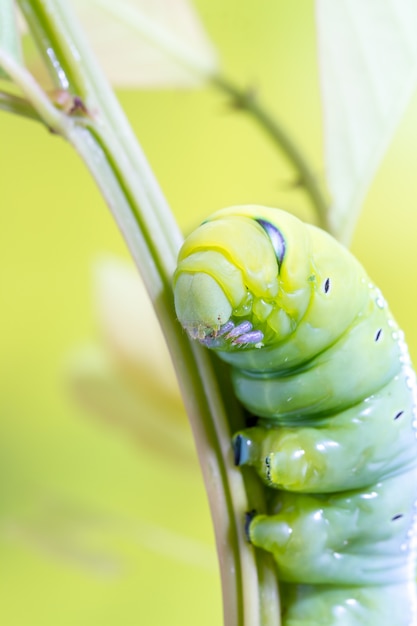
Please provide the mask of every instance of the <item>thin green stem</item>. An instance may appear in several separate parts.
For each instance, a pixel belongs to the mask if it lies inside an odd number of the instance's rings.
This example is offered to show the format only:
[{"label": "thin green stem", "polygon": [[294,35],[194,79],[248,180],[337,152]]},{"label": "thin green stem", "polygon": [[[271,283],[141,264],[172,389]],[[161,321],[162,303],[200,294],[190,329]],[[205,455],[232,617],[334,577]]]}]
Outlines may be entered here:
[{"label": "thin green stem", "polygon": [[231,97],[234,105],[239,109],[249,114],[269,136],[292,165],[297,173],[297,183],[302,185],[309,197],[316,212],[318,225],[329,231],[329,215],[330,207],[313,171],[301,150],[277,118],[264,108],[262,104],[256,96],[248,90],[242,89],[223,76],[217,76],[210,81],[217,89]]},{"label": "thin green stem", "polygon": [[[253,562],[253,555],[245,542],[243,531],[244,512],[249,506],[242,483],[241,475],[232,465],[230,442],[231,436],[228,421],[209,356],[199,345],[191,344],[174,320],[171,287],[165,282],[161,264],[152,267],[152,285],[155,307],[160,319],[175,363],[181,363],[181,372],[187,375],[180,377],[180,384],[183,391],[199,453],[213,513],[220,557],[222,565],[226,625],[256,625],[259,614],[257,569]],[[113,164],[123,162],[123,156],[118,160],[117,146],[111,146],[111,160],[107,156],[109,148],[103,149],[104,139],[95,128],[94,133],[88,128],[74,126],[68,138],[78,150],[95,177],[110,205],[116,206],[115,215],[138,263],[143,268],[145,261],[142,257],[146,249],[151,250],[150,243],[139,226],[137,213],[142,207],[131,209],[133,200],[128,191],[124,198],[118,198],[109,188],[111,177],[115,177],[118,184],[114,185],[115,191],[128,187],[128,181],[123,180],[128,170],[119,169]],[[251,588],[254,592],[246,593]]]},{"label": "thin green stem", "polygon": [[[221,559],[226,625],[276,625],[279,614],[277,596],[277,584],[272,563],[268,563],[266,558],[256,558],[251,548],[247,545],[243,530],[244,512],[254,507],[252,497],[245,494],[254,494],[254,487],[243,485],[241,473],[234,468],[230,443],[231,435],[229,423],[230,407],[225,411],[224,403],[219,389],[210,356],[199,345],[191,344],[175,322],[173,310],[171,287],[163,279],[162,267],[155,265],[152,286],[158,285],[158,295],[154,303],[165,333],[175,363],[182,362],[184,376],[180,379],[199,453],[217,531],[218,551]],[[123,219],[121,219],[123,202],[120,198],[116,203],[106,190],[109,184],[110,172],[119,182],[115,189],[128,187],[123,179],[127,171],[120,167],[124,156],[117,160],[117,146],[104,146],[105,138],[89,128],[82,128],[75,126],[68,137],[87,163],[111,206],[116,206],[115,215],[128,241],[135,232],[143,217],[135,203],[137,199],[129,196]],[[144,261],[138,256],[147,247],[148,252],[158,255],[147,240],[139,241],[139,233],[144,234],[141,227],[131,248],[139,266],[143,267]],[[259,595],[269,588],[269,596],[276,598],[275,611],[270,610],[274,602],[268,602],[268,606],[262,606]],[[274,621],[267,621],[261,617],[269,613],[274,615]],[[107,174],[103,168],[103,157],[109,168]],[[258,502],[256,506],[263,511],[265,505]],[[241,410],[234,406],[232,413],[236,414]],[[261,590],[258,580],[262,578],[264,582]],[[224,393],[231,395],[230,386]],[[82,135],[87,132],[91,134],[87,138]]]},{"label": "thin green stem", "polygon": [[60,17],[58,13],[54,16],[57,26],[56,30],[48,28],[50,7],[47,2],[33,2],[29,0],[18,0],[21,9],[30,27],[32,36],[37,40],[39,49],[56,87],[65,90],[75,89],[75,93],[82,98],[86,98],[86,88],[84,83],[83,72],[79,69],[80,60],[77,56],[77,51],[72,49],[68,40],[60,36],[60,31],[64,25],[59,23]]},{"label": "thin green stem", "polygon": [[30,103],[25,99],[15,95],[0,91],[0,110],[16,114],[26,118],[42,122],[42,119]]},{"label": "thin green stem", "polygon": [[[175,321],[171,286],[164,269],[169,262],[169,248],[159,241],[162,251],[146,234],[150,224],[143,224],[143,209],[147,202],[146,197],[142,197],[143,205],[137,203],[141,192],[132,193],[133,182],[128,179],[129,166],[124,162],[125,154],[118,154],[118,146],[112,143],[112,137],[104,134],[103,129],[74,126],[67,137],[80,153],[101,187],[127,240],[139,266],[143,268],[151,258],[152,263],[144,278],[151,283],[150,291],[176,365],[181,364],[183,375],[180,379],[198,449],[216,526],[219,554],[222,561],[223,586],[225,598],[233,603],[226,607],[226,624],[249,625],[255,624],[260,611],[257,596],[258,584],[256,567],[253,562],[253,554],[245,542],[243,531],[244,511],[250,509],[240,473],[233,468],[230,446],[231,433],[209,354],[198,346],[190,343]],[[124,198],[115,198],[114,190],[109,194],[110,174],[116,179],[115,190],[124,190]],[[146,250],[146,259],[141,258]]]},{"label": "thin green stem", "polygon": [[[199,346],[190,343],[175,319],[171,282],[181,235],[167,204],[122,111],[85,42],[66,4],[57,0],[18,0],[40,48],[48,47],[49,67],[59,85],[64,74],[69,93],[82,97],[88,116],[66,116],[45,101],[45,94],[32,89],[25,91],[25,82],[21,80],[21,87],[36,110],[47,117],[54,111],[60,132],[75,146],[96,180],[125,238],[142,275],[162,325],[179,377],[195,438],[211,507],[222,574],[226,626],[268,626],[279,623],[279,611],[275,612],[276,621],[262,621],[268,610],[264,602],[265,597],[277,597],[277,587],[273,567],[268,559],[259,558],[244,539],[243,518],[251,503],[242,474],[234,467],[230,443],[231,434],[223,397],[233,394],[228,386],[226,392],[220,388],[210,356]],[[269,594],[260,588],[260,580],[269,586]]]},{"label": "thin green stem", "polygon": [[27,100],[39,116],[48,127],[56,132],[63,132],[67,123],[67,118],[55,108],[47,95],[38,84],[28,70],[17,62],[8,52],[0,48],[0,66],[13,80],[26,96]]}]

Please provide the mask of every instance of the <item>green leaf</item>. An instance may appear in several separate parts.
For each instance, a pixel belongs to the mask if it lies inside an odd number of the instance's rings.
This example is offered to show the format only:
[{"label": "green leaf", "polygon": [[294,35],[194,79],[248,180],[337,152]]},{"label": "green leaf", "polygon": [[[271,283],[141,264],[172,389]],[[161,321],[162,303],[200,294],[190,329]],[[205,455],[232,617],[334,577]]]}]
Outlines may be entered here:
[{"label": "green leaf", "polygon": [[327,182],[332,196],[330,223],[333,234],[346,243],[350,240],[363,201],[378,166],[386,150],[417,83],[417,4],[412,0],[365,2],[361,0],[316,0],[319,59],[324,119],[324,140]]},{"label": "green leaf", "polygon": [[[13,0],[0,0],[0,47],[8,53],[17,63],[22,63],[22,57],[20,43],[20,38],[17,23],[17,17]],[[0,78],[8,78],[8,76],[0,67]]]},{"label": "green leaf", "polygon": [[108,78],[113,85],[120,87],[194,87],[206,81],[217,70],[217,55],[191,3],[187,0],[161,0],[157,2],[146,0],[120,0],[116,2],[109,0],[73,0],[74,7],[88,35],[90,43],[99,58]]}]

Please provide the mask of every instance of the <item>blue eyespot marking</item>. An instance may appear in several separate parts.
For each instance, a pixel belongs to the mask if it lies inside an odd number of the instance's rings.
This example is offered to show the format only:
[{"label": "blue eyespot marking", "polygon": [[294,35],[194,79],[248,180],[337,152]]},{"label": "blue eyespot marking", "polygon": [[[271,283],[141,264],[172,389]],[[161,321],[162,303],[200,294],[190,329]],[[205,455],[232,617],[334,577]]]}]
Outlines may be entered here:
[{"label": "blue eyespot marking", "polygon": [[284,259],[286,246],[285,245],[285,240],[282,234],[279,229],[269,222],[260,218],[255,220],[264,230],[268,236],[271,242],[274,251],[278,261],[279,265],[281,265]]}]

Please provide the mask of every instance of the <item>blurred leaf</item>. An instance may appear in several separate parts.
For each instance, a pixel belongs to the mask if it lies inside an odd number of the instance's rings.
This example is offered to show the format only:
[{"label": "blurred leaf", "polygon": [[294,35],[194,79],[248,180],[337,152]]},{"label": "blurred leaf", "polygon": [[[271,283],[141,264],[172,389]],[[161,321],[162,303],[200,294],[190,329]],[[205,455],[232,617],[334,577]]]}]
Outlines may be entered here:
[{"label": "blurred leaf", "polygon": [[414,0],[371,0],[367,2],[360,0],[317,0],[316,7],[320,72],[324,117],[324,138],[327,182],[332,196],[332,205],[330,219],[333,233],[345,242],[349,242],[363,200],[378,166],[415,88],[417,80],[417,5]]},{"label": "blurred leaf", "polygon": [[90,43],[101,62],[111,83],[119,87],[193,87],[203,82],[215,71],[217,63],[215,51],[191,3],[187,0],[120,0],[116,2],[109,0],[73,0],[74,7],[87,32]]},{"label": "blurred leaf", "polygon": [[[45,511],[38,519],[30,519],[20,518],[10,519],[3,523],[0,532],[1,536],[9,542],[25,546],[49,558],[83,570],[91,575],[102,577],[119,577],[124,570],[120,556],[113,554],[105,545],[91,546],[92,542],[85,529],[66,520],[65,526],[49,519],[49,511]],[[103,530],[99,528],[87,528],[90,536],[94,535],[94,539],[97,543],[98,532]],[[106,538],[101,531],[99,538],[103,544]]]},{"label": "blurred leaf", "polygon": [[[216,572],[217,566],[215,551],[213,546],[198,539],[181,534],[171,528],[148,522],[144,519],[115,516],[107,512],[88,509],[82,504],[68,500],[49,498],[39,503],[32,515],[23,515],[2,519],[0,526],[0,536],[9,542],[24,545],[50,558],[83,570],[93,576],[115,578],[125,574],[128,567],[128,560],[134,560],[143,549],[167,559],[195,568]],[[122,548],[124,543],[128,548],[128,558]]]},{"label": "blurred leaf", "polygon": [[[17,23],[17,17],[13,0],[0,0],[0,47],[13,57],[17,62],[22,63],[22,58],[20,44],[20,38]],[[0,68],[0,78],[7,78],[7,74]]]},{"label": "blurred leaf", "polygon": [[166,343],[145,287],[133,263],[128,263],[115,257],[107,256],[97,261],[94,267],[94,303],[102,338],[119,360],[137,370],[142,381],[145,379],[166,396],[171,404],[182,407],[178,385]]},{"label": "blurred leaf", "polygon": [[191,433],[185,418],[185,412],[181,405],[173,403],[169,395],[164,392],[163,383],[164,364],[160,364],[162,380],[158,379],[159,387],[151,382],[146,374],[146,370],[139,370],[136,376],[113,359],[111,353],[99,347],[90,346],[80,349],[72,355],[69,374],[72,390],[79,403],[102,422],[116,428],[132,442],[140,446],[141,450],[153,455],[157,462],[169,464],[197,471],[198,467]]},{"label": "blurred leaf", "polygon": [[170,356],[148,295],[139,274],[133,265],[117,258],[108,256],[97,262],[94,268],[94,301],[101,338],[100,345],[86,346],[77,349],[71,356],[68,369],[72,390],[81,405],[101,420],[119,429],[132,441],[154,454],[159,463],[164,462],[189,468],[197,468],[194,446]]}]

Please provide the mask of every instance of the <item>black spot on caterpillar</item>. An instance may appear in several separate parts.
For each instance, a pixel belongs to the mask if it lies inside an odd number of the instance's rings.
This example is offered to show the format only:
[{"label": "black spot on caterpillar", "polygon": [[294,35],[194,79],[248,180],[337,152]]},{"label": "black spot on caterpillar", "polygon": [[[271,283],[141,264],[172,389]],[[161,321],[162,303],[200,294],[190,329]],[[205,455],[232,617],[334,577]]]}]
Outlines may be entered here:
[{"label": "black spot on caterpillar", "polygon": [[252,544],[273,554],[281,581],[284,626],[408,626],[417,624],[415,583],[417,491],[417,397],[415,379],[404,338],[380,293],[355,258],[329,235],[279,210],[253,206],[228,208],[215,214],[187,238],[180,252],[174,283],[177,317],[190,336],[218,353],[219,357],[230,364],[235,393],[245,408],[259,418],[256,424],[234,435],[233,443],[236,464],[252,466],[262,479],[269,494],[267,512],[250,512],[242,523]]}]

